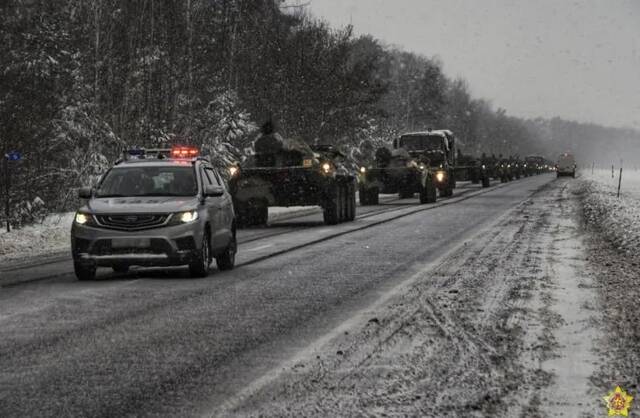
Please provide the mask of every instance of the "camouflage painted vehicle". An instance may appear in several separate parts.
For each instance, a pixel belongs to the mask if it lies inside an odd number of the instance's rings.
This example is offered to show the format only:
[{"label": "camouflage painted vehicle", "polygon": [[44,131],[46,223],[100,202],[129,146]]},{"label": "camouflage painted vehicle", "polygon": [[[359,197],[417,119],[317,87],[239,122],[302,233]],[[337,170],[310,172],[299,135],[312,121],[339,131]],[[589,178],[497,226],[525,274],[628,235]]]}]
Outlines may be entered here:
[{"label": "camouflage painted vehicle", "polygon": [[545,171],[544,169],[545,163],[545,159],[541,156],[531,155],[526,157],[525,156],[525,161],[526,167],[525,167],[527,175],[531,176],[532,175],[536,175],[540,174]]},{"label": "camouflage painted vehicle", "polygon": [[229,185],[233,200],[239,226],[264,225],[268,222],[268,206],[310,206],[317,205],[322,207],[325,224],[333,224],[355,220],[356,210],[355,192],[356,188],[356,177],[343,166],[344,156],[331,146],[321,146],[311,147],[302,141],[281,137],[278,133],[266,132],[254,142],[255,155],[240,165],[231,167]]},{"label": "camouflage painted vehicle", "polygon": [[511,160],[507,158],[502,158],[499,162],[497,169],[498,178],[500,179],[501,183],[512,181],[514,177],[511,164]]},{"label": "camouflage painted vehicle", "polygon": [[452,195],[458,178],[477,179],[485,188],[491,184],[486,170],[478,160],[468,165],[457,165],[456,139],[452,132],[447,130],[437,131],[414,132],[405,134],[394,140],[392,150],[381,148],[377,150],[374,164],[360,168],[359,185],[360,201],[362,205],[378,204],[378,193],[398,193],[400,198],[409,198],[418,193],[420,198],[420,203],[428,203],[435,202],[438,194],[443,197]]}]

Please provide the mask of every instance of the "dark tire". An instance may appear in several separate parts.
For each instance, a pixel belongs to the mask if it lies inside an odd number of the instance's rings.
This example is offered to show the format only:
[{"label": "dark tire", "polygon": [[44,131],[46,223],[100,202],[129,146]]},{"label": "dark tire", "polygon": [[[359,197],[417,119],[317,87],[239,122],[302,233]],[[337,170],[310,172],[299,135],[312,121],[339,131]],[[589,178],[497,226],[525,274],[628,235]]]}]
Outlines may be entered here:
[{"label": "dark tire", "polygon": [[211,259],[211,251],[209,233],[205,232],[203,235],[203,240],[200,249],[189,265],[189,269],[191,277],[205,277],[209,274]]},{"label": "dark tire", "polygon": [[430,180],[426,186],[421,189],[420,196],[420,203],[422,204],[431,203],[435,203],[437,200],[437,191],[435,186]]},{"label": "dark tire", "polygon": [[241,206],[238,211],[238,222],[242,227],[255,226],[263,226],[267,224],[268,220],[268,208],[267,203],[252,201],[247,204]]},{"label": "dark tire", "polygon": [[373,205],[378,205],[379,203],[379,192],[378,188],[371,188],[369,192],[370,194],[370,204]]},{"label": "dark tire", "polygon": [[224,271],[233,269],[235,264],[235,258],[237,251],[237,243],[236,234],[234,230],[233,232],[232,239],[230,243],[222,254],[216,257],[216,263],[219,270]]},{"label": "dark tire", "polygon": [[410,187],[410,185],[406,184],[401,184],[400,191],[399,189],[398,195],[399,199],[404,199],[413,198],[414,194],[414,192]]},{"label": "dark tire", "polygon": [[371,204],[370,201],[370,193],[368,189],[367,189],[362,185],[360,185],[358,189],[359,201],[361,206],[366,206]]},{"label": "dark tire", "polygon": [[113,265],[112,268],[114,272],[120,274],[124,274],[128,272],[130,266],[126,265]]},{"label": "dark tire", "polygon": [[347,200],[348,206],[347,217],[347,221],[351,221],[355,220],[356,214],[356,199],[355,186],[353,185],[349,185],[347,189],[348,193],[347,194]]},{"label": "dark tire", "polygon": [[575,170],[572,174],[572,178],[575,178],[576,176]]},{"label": "dark tire", "polygon": [[340,211],[339,186],[335,184],[331,186],[326,199],[323,212],[323,216],[325,224],[330,225],[334,225],[340,223]]},{"label": "dark tire", "polygon": [[485,188],[490,187],[491,183],[491,181],[489,177],[487,176],[482,178],[482,187]]},{"label": "dark tire", "polygon": [[96,276],[96,270],[97,270],[96,266],[88,265],[77,262],[74,262],[74,271],[77,278],[80,281],[94,280]]},{"label": "dark tire", "polygon": [[346,184],[339,187],[340,193],[340,222],[344,222],[348,219],[349,213],[348,191],[348,187]]}]

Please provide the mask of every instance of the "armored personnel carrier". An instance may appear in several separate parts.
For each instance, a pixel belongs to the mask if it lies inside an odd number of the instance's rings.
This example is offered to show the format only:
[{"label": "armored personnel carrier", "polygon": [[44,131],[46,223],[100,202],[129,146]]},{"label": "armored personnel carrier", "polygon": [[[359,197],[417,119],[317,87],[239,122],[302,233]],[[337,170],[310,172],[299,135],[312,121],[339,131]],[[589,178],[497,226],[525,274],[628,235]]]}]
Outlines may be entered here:
[{"label": "armored personnel carrier", "polygon": [[356,208],[355,194],[356,186],[356,177],[343,166],[344,155],[331,146],[309,146],[304,141],[283,137],[277,133],[263,130],[263,134],[254,143],[255,154],[242,164],[231,167],[229,185],[239,226],[265,225],[268,220],[268,206],[322,206],[323,216],[326,225],[355,220]]},{"label": "armored personnel carrier", "polygon": [[382,148],[377,150],[374,164],[360,168],[359,187],[360,201],[362,205],[378,204],[378,193],[398,193],[399,198],[411,198],[418,192],[421,204],[435,202],[438,194],[444,197],[452,195],[458,179],[478,180],[485,187],[490,186],[490,179],[485,166],[479,161],[469,159],[466,165],[458,165],[456,157],[456,139],[452,132],[447,130],[415,132],[405,134],[393,141],[392,149]]}]

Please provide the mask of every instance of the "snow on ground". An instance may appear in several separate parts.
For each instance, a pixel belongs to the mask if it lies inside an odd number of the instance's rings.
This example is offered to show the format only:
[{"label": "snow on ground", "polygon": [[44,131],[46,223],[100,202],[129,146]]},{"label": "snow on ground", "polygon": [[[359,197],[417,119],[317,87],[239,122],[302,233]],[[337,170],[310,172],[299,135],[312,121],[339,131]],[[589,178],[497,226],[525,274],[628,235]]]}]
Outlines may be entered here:
[{"label": "snow on ground", "polygon": [[590,171],[585,171],[582,176],[584,186],[583,191],[583,206],[585,221],[596,228],[615,248],[624,253],[635,256],[640,250],[640,171],[634,170],[623,171],[621,193],[618,199],[617,192],[619,168],[612,179],[611,170],[596,170],[592,175]]},{"label": "snow on ground", "polygon": [[66,213],[49,215],[42,223],[28,226],[18,229],[12,229],[8,233],[4,227],[0,232],[0,269],[3,262],[16,261],[26,258],[70,250],[70,233],[71,225],[73,220],[74,212]]},{"label": "snow on ground", "polygon": [[402,284],[383,295],[380,300],[301,351],[299,355],[229,399],[219,416],[551,416],[597,416],[603,413],[600,390],[595,388],[590,378],[597,368],[592,341],[601,340],[597,327],[597,312],[592,309],[596,296],[591,276],[584,275],[585,256],[577,211],[578,204],[573,183],[566,188],[554,182],[471,239],[432,265],[415,265],[416,273]]}]

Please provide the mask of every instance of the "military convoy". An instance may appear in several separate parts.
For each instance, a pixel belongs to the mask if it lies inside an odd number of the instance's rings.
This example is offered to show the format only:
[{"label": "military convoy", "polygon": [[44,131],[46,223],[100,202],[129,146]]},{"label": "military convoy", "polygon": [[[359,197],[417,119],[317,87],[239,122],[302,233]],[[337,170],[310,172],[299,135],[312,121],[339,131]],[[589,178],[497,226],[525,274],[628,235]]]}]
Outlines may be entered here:
[{"label": "military convoy", "polygon": [[479,183],[484,187],[490,186],[489,170],[480,161],[464,156],[457,151],[456,138],[450,130],[428,130],[430,131],[408,133],[393,141],[393,149],[379,148],[373,164],[361,167],[359,177],[359,198],[362,205],[378,204],[378,193],[398,193],[399,198],[409,198],[418,193],[421,203],[435,202],[438,195],[443,197],[451,196],[458,180],[468,180]]},{"label": "military convoy", "polygon": [[345,156],[331,146],[309,146],[304,141],[285,138],[267,128],[254,144],[255,154],[242,164],[231,167],[229,185],[239,226],[248,226],[265,225],[268,220],[268,206],[320,206],[323,210],[324,223],[331,224],[354,220],[356,213],[356,176],[344,167]]},{"label": "military convoy", "polygon": [[489,188],[492,178],[505,182],[542,172],[543,157],[529,156],[524,161],[517,158],[487,157],[476,158],[462,153],[457,139],[451,130],[431,130],[407,133],[393,140],[391,148],[379,147],[371,164],[360,167],[357,177],[348,170],[344,155],[332,146],[310,145],[301,140],[283,138],[266,124],[262,134],[254,143],[254,154],[245,161],[230,168],[229,188],[233,199],[238,227],[267,225],[269,206],[303,206],[316,205],[322,207],[325,224],[334,224],[354,220],[356,212],[356,188],[361,206],[378,205],[380,194],[397,194],[401,200],[418,195],[420,203],[433,203],[440,197],[451,197],[458,181],[469,181]]}]

